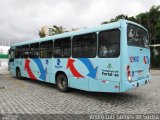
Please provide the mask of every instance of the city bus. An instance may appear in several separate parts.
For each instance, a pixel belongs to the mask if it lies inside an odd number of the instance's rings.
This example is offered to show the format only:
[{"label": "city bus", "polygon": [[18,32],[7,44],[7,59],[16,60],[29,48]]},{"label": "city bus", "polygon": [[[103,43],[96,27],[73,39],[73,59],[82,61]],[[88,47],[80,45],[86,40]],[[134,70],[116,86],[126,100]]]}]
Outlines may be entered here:
[{"label": "city bus", "polygon": [[33,80],[37,80],[55,84],[60,92],[65,92],[70,88],[74,88],[87,91],[102,92],[110,92],[114,93],[125,92],[129,90],[147,84],[151,77],[150,74],[150,58],[149,39],[147,30],[142,26],[136,23],[126,20],[122,19],[116,22],[110,23],[93,28],[87,28],[79,30],[36,39],[11,45],[9,58],[9,70],[11,75],[17,77],[18,79],[25,78],[29,78]]}]

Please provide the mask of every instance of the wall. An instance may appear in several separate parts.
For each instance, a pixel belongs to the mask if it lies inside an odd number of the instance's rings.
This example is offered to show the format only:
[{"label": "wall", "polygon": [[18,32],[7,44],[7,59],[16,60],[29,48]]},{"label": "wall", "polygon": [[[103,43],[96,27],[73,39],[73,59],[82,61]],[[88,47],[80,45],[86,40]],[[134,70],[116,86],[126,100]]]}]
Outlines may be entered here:
[{"label": "wall", "polygon": [[10,47],[8,46],[0,46],[0,67],[7,66],[8,66],[8,51]]}]

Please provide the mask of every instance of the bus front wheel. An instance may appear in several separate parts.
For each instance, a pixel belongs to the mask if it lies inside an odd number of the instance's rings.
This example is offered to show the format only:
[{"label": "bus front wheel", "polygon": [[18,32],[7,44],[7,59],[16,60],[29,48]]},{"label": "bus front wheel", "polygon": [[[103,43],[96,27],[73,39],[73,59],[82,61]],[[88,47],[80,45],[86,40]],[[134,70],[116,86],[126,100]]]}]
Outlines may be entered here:
[{"label": "bus front wheel", "polygon": [[68,90],[68,81],[67,76],[63,74],[59,74],[56,79],[57,83],[56,82],[57,86],[57,89],[61,92],[67,92]]},{"label": "bus front wheel", "polygon": [[21,73],[20,69],[16,69],[16,76],[18,79],[22,79]]}]

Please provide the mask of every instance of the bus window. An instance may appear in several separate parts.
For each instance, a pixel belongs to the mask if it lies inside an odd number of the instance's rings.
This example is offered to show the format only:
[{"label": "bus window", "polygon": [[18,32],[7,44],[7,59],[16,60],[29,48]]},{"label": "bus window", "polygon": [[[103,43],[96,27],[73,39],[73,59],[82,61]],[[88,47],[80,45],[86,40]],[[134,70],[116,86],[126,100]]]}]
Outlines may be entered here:
[{"label": "bus window", "polygon": [[22,57],[23,58],[28,58],[29,56],[29,51],[30,53],[29,46],[30,45],[23,45],[22,47],[21,45]]},{"label": "bus window", "polygon": [[9,51],[9,62],[14,62],[15,52],[14,54],[14,49],[11,48]]},{"label": "bus window", "polygon": [[15,58],[21,58],[21,47],[19,46],[18,45],[15,49]]},{"label": "bus window", "polygon": [[91,33],[89,34],[88,34],[77,36],[76,35],[73,39],[73,43],[72,56],[75,58],[92,58],[96,57],[97,45],[97,38],[96,40],[97,34],[95,33]]},{"label": "bus window", "polygon": [[54,57],[57,58],[57,57],[60,58],[69,58],[71,55],[71,41],[69,36],[68,38],[58,39],[57,38],[54,42]]},{"label": "bus window", "polygon": [[101,31],[98,36],[99,40],[98,45],[98,56],[102,58],[107,58],[118,57],[120,53],[120,31],[117,29],[113,29],[115,30],[111,30]]},{"label": "bus window", "polygon": [[149,48],[149,39],[147,31],[145,30],[140,27],[130,24],[128,24],[127,33],[128,37],[128,41],[127,42],[129,46],[133,46],[142,47]]},{"label": "bus window", "polygon": [[32,58],[38,58],[39,56],[39,43],[33,43],[35,44],[30,44],[30,53],[29,57]]},{"label": "bus window", "polygon": [[40,45],[40,57],[43,58],[52,58],[53,54],[53,41],[44,41],[46,42],[41,42]]}]

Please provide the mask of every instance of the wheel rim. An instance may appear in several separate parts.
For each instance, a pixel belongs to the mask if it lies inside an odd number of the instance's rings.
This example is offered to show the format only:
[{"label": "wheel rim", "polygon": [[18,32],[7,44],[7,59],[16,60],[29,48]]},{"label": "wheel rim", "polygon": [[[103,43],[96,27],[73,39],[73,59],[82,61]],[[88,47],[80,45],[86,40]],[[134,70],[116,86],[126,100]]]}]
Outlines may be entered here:
[{"label": "wheel rim", "polygon": [[61,89],[65,89],[66,87],[66,79],[65,78],[61,78],[60,80],[59,78],[59,86]]},{"label": "wheel rim", "polygon": [[20,78],[21,76],[21,75],[20,71],[17,71],[17,78]]}]

